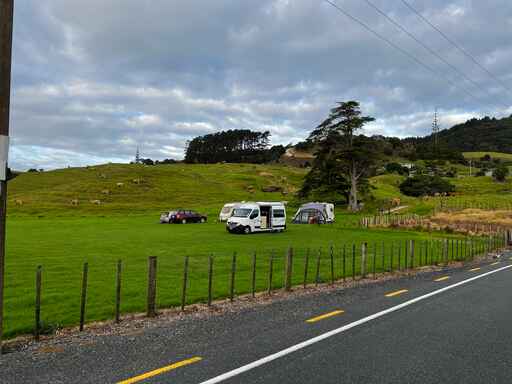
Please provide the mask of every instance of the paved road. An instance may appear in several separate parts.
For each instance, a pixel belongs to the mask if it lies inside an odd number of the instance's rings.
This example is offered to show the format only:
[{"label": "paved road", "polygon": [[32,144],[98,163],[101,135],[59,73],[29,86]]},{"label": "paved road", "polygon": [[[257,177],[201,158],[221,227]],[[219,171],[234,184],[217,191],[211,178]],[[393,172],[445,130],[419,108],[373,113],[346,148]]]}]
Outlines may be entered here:
[{"label": "paved road", "polygon": [[[506,254],[498,264],[486,263],[478,271],[468,267],[385,282],[370,286],[306,296],[204,319],[188,319],[172,326],[149,329],[139,335],[97,337],[90,343],[67,345],[62,352],[38,354],[22,352],[5,355],[0,360],[0,383],[115,383],[124,381],[130,383],[359,383],[511,383],[512,376],[512,254]],[[232,376],[222,381],[222,374]]]}]

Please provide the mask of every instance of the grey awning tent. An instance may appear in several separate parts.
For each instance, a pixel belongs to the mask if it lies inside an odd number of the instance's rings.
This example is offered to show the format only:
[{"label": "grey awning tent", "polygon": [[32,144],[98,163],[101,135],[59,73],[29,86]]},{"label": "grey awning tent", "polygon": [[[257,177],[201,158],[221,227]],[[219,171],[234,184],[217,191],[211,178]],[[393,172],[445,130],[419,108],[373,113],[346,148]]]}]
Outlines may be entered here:
[{"label": "grey awning tent", "polygon": [[302,205],[297,212],[294,217],[292,222],[295,224],[306,224],[319,223],[321,224],[326,223],[327,218],[324,209],[324,204],[316,203],[308,203]]}]

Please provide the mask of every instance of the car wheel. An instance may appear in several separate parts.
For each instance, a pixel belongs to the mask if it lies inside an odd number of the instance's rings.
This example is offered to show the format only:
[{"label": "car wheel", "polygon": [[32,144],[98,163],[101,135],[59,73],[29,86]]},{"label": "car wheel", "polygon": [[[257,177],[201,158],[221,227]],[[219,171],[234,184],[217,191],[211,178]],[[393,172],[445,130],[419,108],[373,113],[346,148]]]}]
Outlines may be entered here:
[{"label": "car wheel", "polygon": [[244,234],[250,234],[251,232],[251,228],[248,226],[247,225],[244,229]]},{"label": "car wheel", "polygon": [[186,224],[187,222],[187,220],[186,219],[182,219],[181,222],[182,224]]},{"label": "car wheel", "polygon": [[206,222],[205,218],[201,218],[200,221],[200,223],[205,223]]}]

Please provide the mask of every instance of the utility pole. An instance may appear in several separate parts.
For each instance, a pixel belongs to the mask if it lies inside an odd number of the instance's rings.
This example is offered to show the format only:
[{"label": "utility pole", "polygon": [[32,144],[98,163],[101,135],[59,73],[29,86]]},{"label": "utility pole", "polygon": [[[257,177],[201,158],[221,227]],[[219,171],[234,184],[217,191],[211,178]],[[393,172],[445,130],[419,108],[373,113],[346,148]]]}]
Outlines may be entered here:
[{"label": "utility pole", "polygon": [[7,204],[7,167],[9,144],[9,125],[10,103],[11,81],[12,45],[13,22],[14,0],[0,0],[0,355],[2,352],[4,309],[5,265],[6,218]]}]

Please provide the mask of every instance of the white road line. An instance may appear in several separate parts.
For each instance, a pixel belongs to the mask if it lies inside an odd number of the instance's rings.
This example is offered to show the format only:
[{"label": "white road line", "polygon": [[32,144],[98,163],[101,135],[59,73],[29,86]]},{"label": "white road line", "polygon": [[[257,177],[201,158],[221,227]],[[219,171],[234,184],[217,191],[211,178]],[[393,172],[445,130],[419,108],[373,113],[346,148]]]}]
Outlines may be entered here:
[{"label": "white road line", "polygon": [[464,280],[407,301],[379,312],[320,335],[290,347],[228,372],[202,382],[201,384],[213,384],[222,382],[270,362],[305,348],[311,345],[318,343],[331,337],[381,317],[394,312],[411,305],[444,292],[476,280],[501,271],[512,268],[512,264],[504,267]]}]

